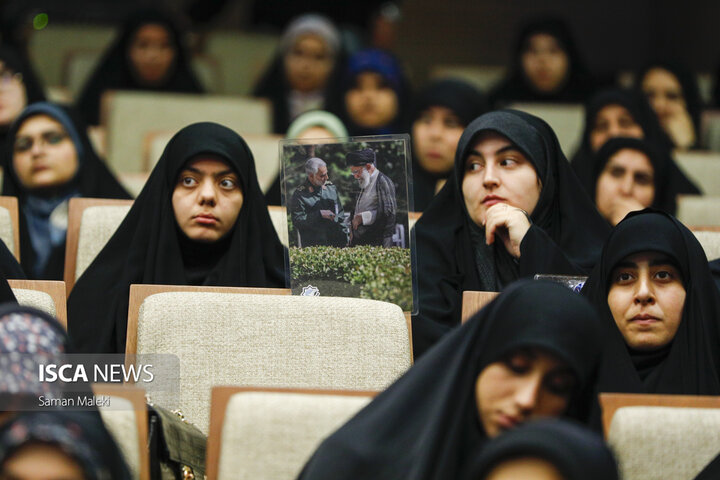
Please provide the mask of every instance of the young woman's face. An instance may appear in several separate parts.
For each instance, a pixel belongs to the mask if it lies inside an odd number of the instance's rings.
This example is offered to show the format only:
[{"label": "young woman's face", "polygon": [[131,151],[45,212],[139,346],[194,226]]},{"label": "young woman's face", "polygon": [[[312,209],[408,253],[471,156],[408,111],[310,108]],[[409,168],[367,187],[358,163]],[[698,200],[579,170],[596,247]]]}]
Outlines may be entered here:
[{"label": "young woman's face", "polygon": [[654,169],[647,155],[640,151],[628,149],[622,149],[617,152],[609,159],[597,180],[595,201],[598,211],[607,219],[612,217],[617,199],[631,199],[636,201],[643,207],[651,206],[655,197],[654,174]]},{"label": "young woman's face", "polygon": [[0,125],[5,126],[10,124],[20,113],[25,107],[27,103],[27,99],[26,90],[22,80],[22,75],[11,70],[4,62],[0,60]]},{"label": "young woman's face", "polygon": [[298,37],[285,55],[284,62],[287,81],[292,89],[302,92],[311,92],[325,87],[334,65],[334,59],[331,51],[327,44],[320,36],[313,34],[306,34]]},{"label": "young woman's face", "polygon": [[176,55],[175,47],[172,42],[171,33],[163,26],[159,24],[147,24],[137,30],[130,45],[129,56],[138,80],[147,85],[157,85],[165,81],[170,74]]},{"label": "young woman's face", "polygon": [[414,153],[421,167],[432,174],[447,174],[452,170],[458,142],[464,130],[464,126],[458,117],[449,108],[440,106],[432,106],[421,113],[420,117],[413,123],[412,132]]},{"label": "young woman's face", "polygon": [[544,93],[552,93],[562,88],[569,74],[569,57],[554,36],[543,33],[536,33],[529,38],[526,49],[521,55],[521,63],[525,76],[535,90]]},{"label": "young woman's face", "polygon": [[476,381],[476,403],[481,424],[489,437],[493,437],[528,420],[542,417],[563,415],[577,386],[577,379],[569,366],[555,356],[539,348],[523,348],[512,352],[504,358],[488,365],[481,371]]},{"label": "young woman's face", "polygon": [[471,219],[479,226],[484,225],[487,210],[496,203],[504,203],[521,209],[532,215],[541,194],[541,183],[532,164],[505,136],[492,132],[483,132],[475,143],[465,161],[465,172],[462,183],[462,189],[466,207]]},{"label": "young woman's face", "polygon": [[220,240],[232,230],[242,207],[244,198],[239,178],[229,164],[215,157],[201,156],[187,163],[180,173],[172,197],[172,203],[176,221],[178,225],[188,238],[196,241],[210,243]]},{"label": "young woman's face", "polygon": [[46,115],[35,115],[24,121],[18,130],[14,142],[13,167],[19,181],[24,188],[32,190],[56,187],[64,185],[74,177],[78,168],[78,160],[76,148],[63,126],[57,121]]},{"label": "young woman's face", "polygon": [[609,104],[600,109],[595,117],[595,121],[590,132],[590,145],[593,152],[597,152],[610,138],[621,137],[637,138],[640,139],[644,138],[644,133],[641,127],[635,120],[628,110],[624,106],[615,104]]},{"label": "young woman's face", "polygon": [[364,72],[357,75],[355,85],[346,93],[345,98],[346,109],[353,123],[364,128],[377,128],[389,125],[397,117],[399,107],[398,98],[394,90],[387,85],[380,74],[373,72]]},{"label": "young woman's face", "polygon": [[641,88],[647,97],[653,109],[661,121],[667,118],[672,117],[680,110],[686,110],[686,103],[680,83],[674,74],[662,68],[651,68],[645,75],[642,80]]},{"label": "young woman's face", "polygon": [[503,461],[492,469],[489,474],[485,476],[483,480],[523,480],[527,479],[538,480],[565,480],[565,478],[554,465],[547,461],[540,458],[532,457],[521,457]]},{"label": "young woman's face", "polygon": [[82,480],[86,479],[82,468],[78,463],[55,446],[38,443],[25,446],[3,463],[0,469],[0,478],[16,480]]},{"label": "young woman's face", "polygon": [[681,273],[664,254],[653,252],[643,252],[626,257],[613,269],[608,297],[608,305],[619,330],[630,347],[637,350],[652,351],[667,345],[672,341],[681,323],[686,293]]}]

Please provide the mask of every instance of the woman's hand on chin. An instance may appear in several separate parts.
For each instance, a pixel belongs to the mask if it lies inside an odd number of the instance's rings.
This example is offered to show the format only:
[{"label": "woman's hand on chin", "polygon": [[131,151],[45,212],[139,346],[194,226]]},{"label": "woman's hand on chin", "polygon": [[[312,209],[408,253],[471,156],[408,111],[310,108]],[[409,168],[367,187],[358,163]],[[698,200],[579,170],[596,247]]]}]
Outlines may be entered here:
[{"label": "woman's hand on chin", "polygon": [[519,208],[502,203],[491,206],[486,213],[485,226],[486,242],[489,246],[498,238],[502,241],[506,249],[513,257],[520,258],[520,245],[531,224],[527,212]]}]

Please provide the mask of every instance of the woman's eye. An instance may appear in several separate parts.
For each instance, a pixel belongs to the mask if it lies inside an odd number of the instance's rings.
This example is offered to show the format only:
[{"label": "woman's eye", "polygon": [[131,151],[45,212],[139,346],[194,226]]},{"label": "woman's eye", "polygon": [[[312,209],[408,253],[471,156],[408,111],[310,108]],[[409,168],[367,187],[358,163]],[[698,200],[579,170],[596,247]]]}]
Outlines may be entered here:
[{"label": "woman's eye", "polygon": [[574,376],[568,373],[559,373],[555,374],[551,374],[546,381],[546,388],[553,394],[561,396],[567,396],[571,394],[575,387],[576,382]]},{"label": "woman's eye", "polygon": [[462,124],[460,122],[457,118],[446,118],[444,121],[444,126],[447,128],[462,128]]},{"label": "woman's eye", "polygon": [[523,374],[529,371],[531,367],[532,361],[526,354],[521,353],[517,353],[505,359],[504,362],[508,369],[517,374]]},{"label": "woman's eye", "polygon": [[642,174],[638,174],[640,175],[636,175],[635,180],[636,183],[640,185],[648,185],[652,184],[653,179],[650,175]]},{"label": "woman's eye", "polygon": [[625,170],[621,168],[611,168],[609,173],[612,177],[619,178],[623,177],[625,173]]},{"label": "woman's eye", "polygon": [[621,284],[630,282],[633,278],[632,274],[629,272],[619,272],[615,277],[615,283],[617,283]]},{"label": "woman's eye", "polygon": [[48,132],[43,134],[43,138],[46,143],[51,145],[55,145],[61,143],[65,139],[67,135],[61,132]]},{"label": "woman's eye", "polygon": [[510,167],[515,165],[518,163],[516,159],[510,158],[504,158],[500,160],[500,165],[506,167]]},{"label": "woman's eye", "polygon": [[674,276],[672,272],[667,270],[662,270],[657,272],[656,271],[655,277],[660,280],[667,281],[674,279]]},{"label": "woman's eye", "polygon": [[604,121],[600,121],[602,122],[597,122],[594,127],[594,131],[599,132],[604,132],[608,130],[609,126],[608,122]]},{"label": "woman's eye", "polygon": [[483,167],[483,165],[481,163],[477,162],[472,162],[468,164],[467,169],[469,171],[480,171]]},{"label": "woman's eye", "polygon": [[181,183],[185,186],[193,186],[197,184],[197,181],[192,177],[187,176],[181,178]]},{"label": "woman's eye", "polygon": [[230,189],[235,188],[236,184],[234,180],[227,178],[221,180],[220,184],[223,188],[228,189]]},{"label": "woman's eye", "polygon": [[27,151],[31,149],[33,144],[33,139],[26,137],[22,137],[17,139],[14,145],[14,150],[17,152],[23,152]]}]

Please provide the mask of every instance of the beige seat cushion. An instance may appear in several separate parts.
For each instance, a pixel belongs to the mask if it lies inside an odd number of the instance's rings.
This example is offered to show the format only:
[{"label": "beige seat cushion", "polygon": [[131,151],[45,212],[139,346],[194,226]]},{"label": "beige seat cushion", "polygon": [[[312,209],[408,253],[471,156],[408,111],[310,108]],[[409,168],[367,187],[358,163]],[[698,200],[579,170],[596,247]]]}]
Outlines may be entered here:
[{"label": "beige seat cushion", "polygon": [[720,258],[720,232],[708,231],[693,231],[693,233],[701,244],[709,261]]},{"label": "beige seat cushion", "polygon": [[677,218],[686,225],[691,226],[720,226],[720,196],[679,195],[678,199]]},{"label": "beige seat cushion", "polygon": [[180,408],[187,418],[207,434],[211,388],[216,385],[225,385],[378,391],[384,389],[411,366],[410,338],[405,317],[399,306],[379,301],[330,297],[310,297],[197,292],[172,292],[152,295],[146,298],[138,312],[137,353],[168,353],[177,355],[180,361],[180,387],[178,393],[166,392],[150,393],[156,403],[171,410]]},{"label": "beige seat cushion", "polygon": [[36,290],[13,288],[13,292],[19,304],[21,305],[33,307],[50,315],[57,318],[57,313],[56,306],[52,298],[48,293]]},{"label": "beige seat cushion", "polygon": [[584,107],[580,104],[549,104],[527,103],[518,103],[511,106],[512,108],[527,112],[544,120],[550,125],[556,134],[562,150],[567,157],[576,151],[581,142],[581,138],[584,125]]},{"label": "beige seat cushion", "polygon": [[691,151],[689,152],[675,152],[674,156],[679,166],[686,174],[700,189],[703,195],[712,196],[720,196],[720,152],[709,152]]},{"label": "beige seat cushion", "polygon": [[109,407],[104,405],[99,408],[104,424],[113,437],[121,451],[130,469],[133,479],[139,479],[140,463],[140,455],[139,434],[137,428],[137,420],[133,405],[129,400],[118,396],[112,396]]},{"label": "beige seat cushion", "polygon": [[83,212],[78,238],[78,248],[76,264],[75,278],[78,279],[84,271],[92,262],[108,241],[112,236],[127,214],[131,207],[130,205],[116,206],[94,206],[86,208]]},{"label": "beige seat cushion", "polygon": [[275,229],[282,244],[286,247],[288,246],[288,231],[286,211],[285,208],[279,207],[269,207],[269,212],[270,218]]},{"label": "beige seat cushion", "polygon": [[617,410],[610,425],[608,441],[616,454],[622,475],[623,480],[645,480],[656,479],[691,480],[711,461],[720,453],[720,409],[681,408],[667,407],[646,407],[624,407]]},{"label": "beige seat cushion", "polygon": [[307,461],[323,440],[343,424],[370,401],[372,397],[263,392],[245,392],[232,395],[226,410],[222,431],[218,480],[250,479],[281,480],[296,478]]},{"label": "beige seat cushion", "polygon": [[10,252],[14,252],[15,248],[13,226],[12,221],[9,210],[3,207],[0,207],[0,240],[3,241]]}]

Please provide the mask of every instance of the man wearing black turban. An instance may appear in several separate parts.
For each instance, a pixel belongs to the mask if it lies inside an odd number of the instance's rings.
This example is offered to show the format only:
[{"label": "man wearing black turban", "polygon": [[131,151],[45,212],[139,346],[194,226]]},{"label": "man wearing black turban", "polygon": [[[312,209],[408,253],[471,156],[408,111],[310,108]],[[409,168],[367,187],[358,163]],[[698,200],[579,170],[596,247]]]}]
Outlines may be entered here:
[{"label": "man wearing black turban", "polygon": [[371,245],[388,247],[392,246],[392,236],[394,232],[397,206],[396,204],[395,187],[391,179],[378,170],[376,164],[376,154],[374,150],[368,148],[361,150],[347,153],[346,162],[361,189],[356,201],[352,217],[350,246]]}]

